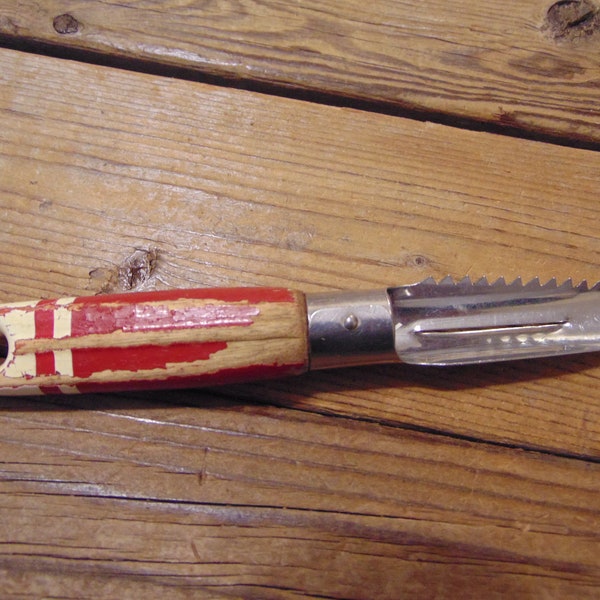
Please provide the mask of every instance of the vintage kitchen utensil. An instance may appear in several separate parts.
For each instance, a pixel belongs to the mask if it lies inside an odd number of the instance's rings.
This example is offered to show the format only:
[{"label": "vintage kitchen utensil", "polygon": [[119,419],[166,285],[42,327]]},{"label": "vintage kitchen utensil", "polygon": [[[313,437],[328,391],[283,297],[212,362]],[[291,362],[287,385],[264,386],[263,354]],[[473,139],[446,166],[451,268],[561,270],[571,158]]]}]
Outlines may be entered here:
[{"label": "vintage kitchen utensil", "polygon": [[0,304],[0,395],[127,390],[211,385],[303,373],[307,370],[386,362],[401,362],[424,365],[452,365],[551,356],[600,350],[600,287],[568,282],[558,285],[555,279],[542,285],[537,278],[528,283],[463,279],[457,282],[448,277],[439,282],[433,280],[377,291],[359,291],[306,294],[279,288],[242,288],[186,289]]}]

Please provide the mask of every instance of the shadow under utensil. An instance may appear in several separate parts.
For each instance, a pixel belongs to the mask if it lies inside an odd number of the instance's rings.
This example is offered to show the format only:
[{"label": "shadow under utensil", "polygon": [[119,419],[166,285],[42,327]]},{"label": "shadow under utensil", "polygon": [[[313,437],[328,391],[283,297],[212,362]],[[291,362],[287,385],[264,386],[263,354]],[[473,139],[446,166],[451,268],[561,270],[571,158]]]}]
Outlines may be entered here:
[{"label": "shadow under utensil", "polygon": [[408,393],[419,390],[438,391],[441,396],[448,392],[457,392],[503,386],[516,386],[587,372],[594,378],[600,377],[600,353],[593,353],[450,367],[428,367],[403,364],[393,364],[313,371],[300,376],[207,388],[97,394],[0,397],[0,411],[49,410],[77,410],[158,409],[173,405],[200,408],[234,408],[250,403],[272,404],[293,408],[296,404],[305,408],[311,397],[333,394],[347,395],[398,389]]},{"label": "shadow under utensil", "polygon": [[213,388],[216,393],[230,395],[240,394],[246,398],[254,390],[257,396],[264,395],[264,391],[277,389],[299,395],[308,395],[321,392],[370,391],[385,388],[413,389],[420,388],[428,390],[457,391],[508,385],[514,385],[562,377],[569,374],[581,373],[598,369],[600,378],[600,352],[593,353],[489,363],[439,367],[411,365],[402,363],[316,371],[310,372],[299,377],[283,379],[267,382],[260,382]]},{"label": "shadow under utensil", "polygon": [[0,412],[55,411],[89,411],[108,412],[144,410],[161,410],[175,406],[188,406],[192,408],[216,409],[221,408],[236,408],[246,402],[214,393],[208,389],[186,389],[184,390],[159,390],[153,391],[92,394],[79,394],[24,396],[0,396]]}]

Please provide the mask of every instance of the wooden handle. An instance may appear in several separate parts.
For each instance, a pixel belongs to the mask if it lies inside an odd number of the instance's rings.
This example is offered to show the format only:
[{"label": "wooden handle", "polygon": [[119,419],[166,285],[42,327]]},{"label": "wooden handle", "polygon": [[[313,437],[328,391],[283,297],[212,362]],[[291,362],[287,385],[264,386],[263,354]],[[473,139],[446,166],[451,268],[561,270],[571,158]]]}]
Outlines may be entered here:
[{"label": "wooden handle", "polygon": [[151,292],[62,299],[0,305],[0,352],[0,395],[43,394],[149,389],[173,387],[192,387],[251,380],[301,373],[308,368],[307,324],[305,300],[302,294],[285,289],[267,288],[216,288]]}]

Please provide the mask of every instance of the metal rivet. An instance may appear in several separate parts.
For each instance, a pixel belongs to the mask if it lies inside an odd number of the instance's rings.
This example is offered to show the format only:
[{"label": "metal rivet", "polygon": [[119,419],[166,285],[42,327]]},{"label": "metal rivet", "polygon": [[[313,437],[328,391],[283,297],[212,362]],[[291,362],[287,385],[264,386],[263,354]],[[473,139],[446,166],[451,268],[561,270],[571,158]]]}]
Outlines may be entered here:
[{"label": "metal rivet", "polygon": [[351,331],[355,330],[358,326],[359,325],[359,321],[357,317],[353,314],[349,314],[343,321],[343,325],[346,330]]}]

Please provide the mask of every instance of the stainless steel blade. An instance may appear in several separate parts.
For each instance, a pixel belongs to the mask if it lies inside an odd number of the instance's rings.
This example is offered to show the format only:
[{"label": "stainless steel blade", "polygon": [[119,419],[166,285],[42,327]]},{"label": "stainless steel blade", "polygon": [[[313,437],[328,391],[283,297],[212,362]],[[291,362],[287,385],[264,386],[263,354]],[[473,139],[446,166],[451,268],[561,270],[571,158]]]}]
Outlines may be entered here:
[{"label": "stainless steel blade", "polygon": [[524,285],[520,278],[508,284],[501,278],[491,284],[484,278],[474,282],[468,277],[456,282],[448,277],[439,282],[429,279],[417,284],[389,289],[395,333],[395,347],[399,357],[403,362],[426,365],[444,365],[477,363],[578,353],[600,350],[600,285],[589,288],[586,282],[575,285],[569,280],[559,285],[555,278],[542,285],[537,277]]}]

